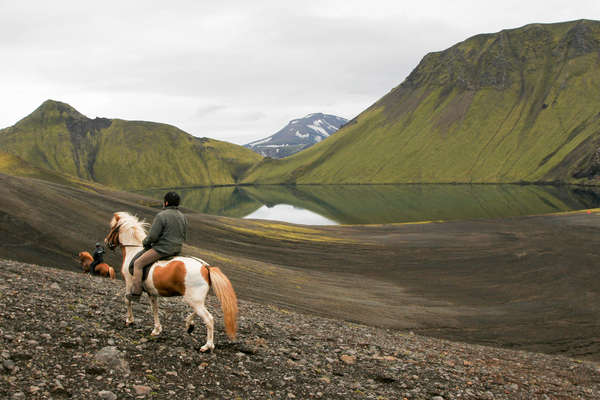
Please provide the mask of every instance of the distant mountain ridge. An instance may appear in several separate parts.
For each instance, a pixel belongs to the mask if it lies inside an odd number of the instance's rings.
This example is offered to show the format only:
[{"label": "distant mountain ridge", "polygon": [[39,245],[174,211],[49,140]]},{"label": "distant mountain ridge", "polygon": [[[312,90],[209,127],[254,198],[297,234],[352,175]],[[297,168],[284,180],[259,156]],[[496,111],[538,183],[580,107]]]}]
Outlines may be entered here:
[{"label": "distant mountain ridge", "polygon": [[349,120],[334,115],[319,113],[313,113],[301,118],[295,119],[289,122],[286,126],[276,133],[267,138],[254,141],[249,143],[244,146],[266,157],[277,158],[282,158],[296,153],[324,140],[335,132]]},{"label": "distant mountain ridge", "polygon": [[587,20],[550,24],[533,24],[489,34],[476,35],[443,51],[427,54],[403,82],[347,124],[328,140],[282,160],[264,160],[250,170],[243,182],[250,183],[324,184],[409,183],[516,183],[520,182],[600,184],[600,22]]},{"label": "distant mountain ridge", "polygon": [[139,189],[190,186],[224,185],[237,183],[249,167],[262,159],[259,155],[241,146],[206,138],[197,138],[171,125],[151,122],[101,118],[89,119],[68,104],[48,99],[32,113],[11,127],[0,130],[0,148],[3,152],[14,155],[27,164],[45,171],[52,171],[122,189]]}]

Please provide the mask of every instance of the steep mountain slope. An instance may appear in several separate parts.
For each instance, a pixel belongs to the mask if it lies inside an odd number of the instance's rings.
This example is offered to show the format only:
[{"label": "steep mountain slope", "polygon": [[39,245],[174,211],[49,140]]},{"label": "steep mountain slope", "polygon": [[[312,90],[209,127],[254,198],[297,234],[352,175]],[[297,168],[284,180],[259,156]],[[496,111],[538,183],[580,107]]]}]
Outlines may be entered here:
[{"label": "steep mountain slope", "polygon": [[289,156],[320,142],[334,133],[348,121],[344,118],[328,114],[318,113],[314,113],[301,118],[292,120],[283,128],[272,136],[249,143],[244,146],[264,156],[275,158],[281,158]]},{"label": "steep mountain slope", "polygon": [[198,185],[233,184],[248,167],[260,160],[260,156],[240,146],[205,138],[196,138],[175,127],[159,123],[100,118],[89,119],[67,104],[48,100],[32,113],[12,127],[0,130],[0,147],[3,151],[17,156],[33,166],[120,188],[128,189]]},{"label": "steep mountain slope", "polygon": [[600,171],[600,21],[582,20],[556,24],[535,24],[491,34],[477,35],[444,51],[428,54],[405,81],[349,123],[331,138],[285,160],[264,160],[247,174],[244,182],[265,183],[376,183],[427,182],[561,182],[598,183]]},{"label": "steep mountain slope", "polygon": [[79,183],[84,183],[84,181],[74,177],[34,166],[14,155],[0,151],[0,173],[11,174],[9,175],[35,178],[71,186],[78,186]]}]

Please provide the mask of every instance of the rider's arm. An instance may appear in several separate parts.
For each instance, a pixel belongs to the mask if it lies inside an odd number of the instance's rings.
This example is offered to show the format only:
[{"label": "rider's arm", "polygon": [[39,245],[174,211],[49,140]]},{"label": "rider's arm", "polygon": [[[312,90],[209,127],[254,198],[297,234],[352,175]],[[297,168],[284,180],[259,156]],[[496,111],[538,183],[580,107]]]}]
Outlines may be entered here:
[{"label": "rider's arm", "polygon": [[164,221],[158,214],[154,220],[149,233],[145,239],[143,240],[143,244],[144,248],[150,248],[153,243],[157,242],[163,230]]}]

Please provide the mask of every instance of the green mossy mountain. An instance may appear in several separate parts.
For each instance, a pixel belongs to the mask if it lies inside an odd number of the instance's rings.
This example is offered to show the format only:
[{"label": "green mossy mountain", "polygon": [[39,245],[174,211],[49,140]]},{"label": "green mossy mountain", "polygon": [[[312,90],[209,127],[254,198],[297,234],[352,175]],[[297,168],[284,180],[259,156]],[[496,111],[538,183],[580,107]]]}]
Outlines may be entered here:
[{"label": "green mossy mountain", "polygon": [[235,184],[248,168],[259,161],[261,157],[252,151],[237,145],[211,139],[195,137],[171,125],[150,122],[100,118],[90,119],[65,103],[48,100],[32,113],[13,126],[0,131],[0,149],[17,157],[29,165],[48,171],[52,171],[122,189],[132,189]]},{"label": "green mossy mountain", "polygon": [[581,20],[554,24],[535,24],[491,34],[476,35],[444,51],[427,54],[406,80],[328,139],[302,152],[282,160],[265,159],[251,169],[244,179],[245,183],[292,183],[297,184],[330,183],[451,183],[555,182],[600,184],[600,21]]}]

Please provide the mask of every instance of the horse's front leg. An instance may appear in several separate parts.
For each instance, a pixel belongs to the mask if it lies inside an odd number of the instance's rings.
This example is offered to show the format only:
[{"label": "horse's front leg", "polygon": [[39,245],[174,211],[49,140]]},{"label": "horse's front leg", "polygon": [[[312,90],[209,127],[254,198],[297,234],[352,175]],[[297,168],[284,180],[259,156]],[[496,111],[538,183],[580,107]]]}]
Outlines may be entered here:
[{"label": "horse's front leg", "polygon": [[133,324],[134,322],[134,318],[132,308],[132,301],[127,298],[127,295],[125,295],[125,302],[127,307],[127,311],[126,326],[129,326]]},{"label": "horse's front leg", "polygon": [[124,274],[126,283],[125,294],[125,301],[127,309],[126,326],[131,326],[134,322],[134,318],[132,308],[132,302],[131,300],[127,298],[127,294],[130,292],[131,284],[131,279],[127,279],[127,275],[126,277]]},{"label": "horse's front leg", "polygon": [[160,322],[158,308],[158,297],[156,296],[150,296],[152,307],[154,322],[154,328],[152,332],[151,333],[152,336],[156,336],[160,335],[162,331],[162,327]]}]

